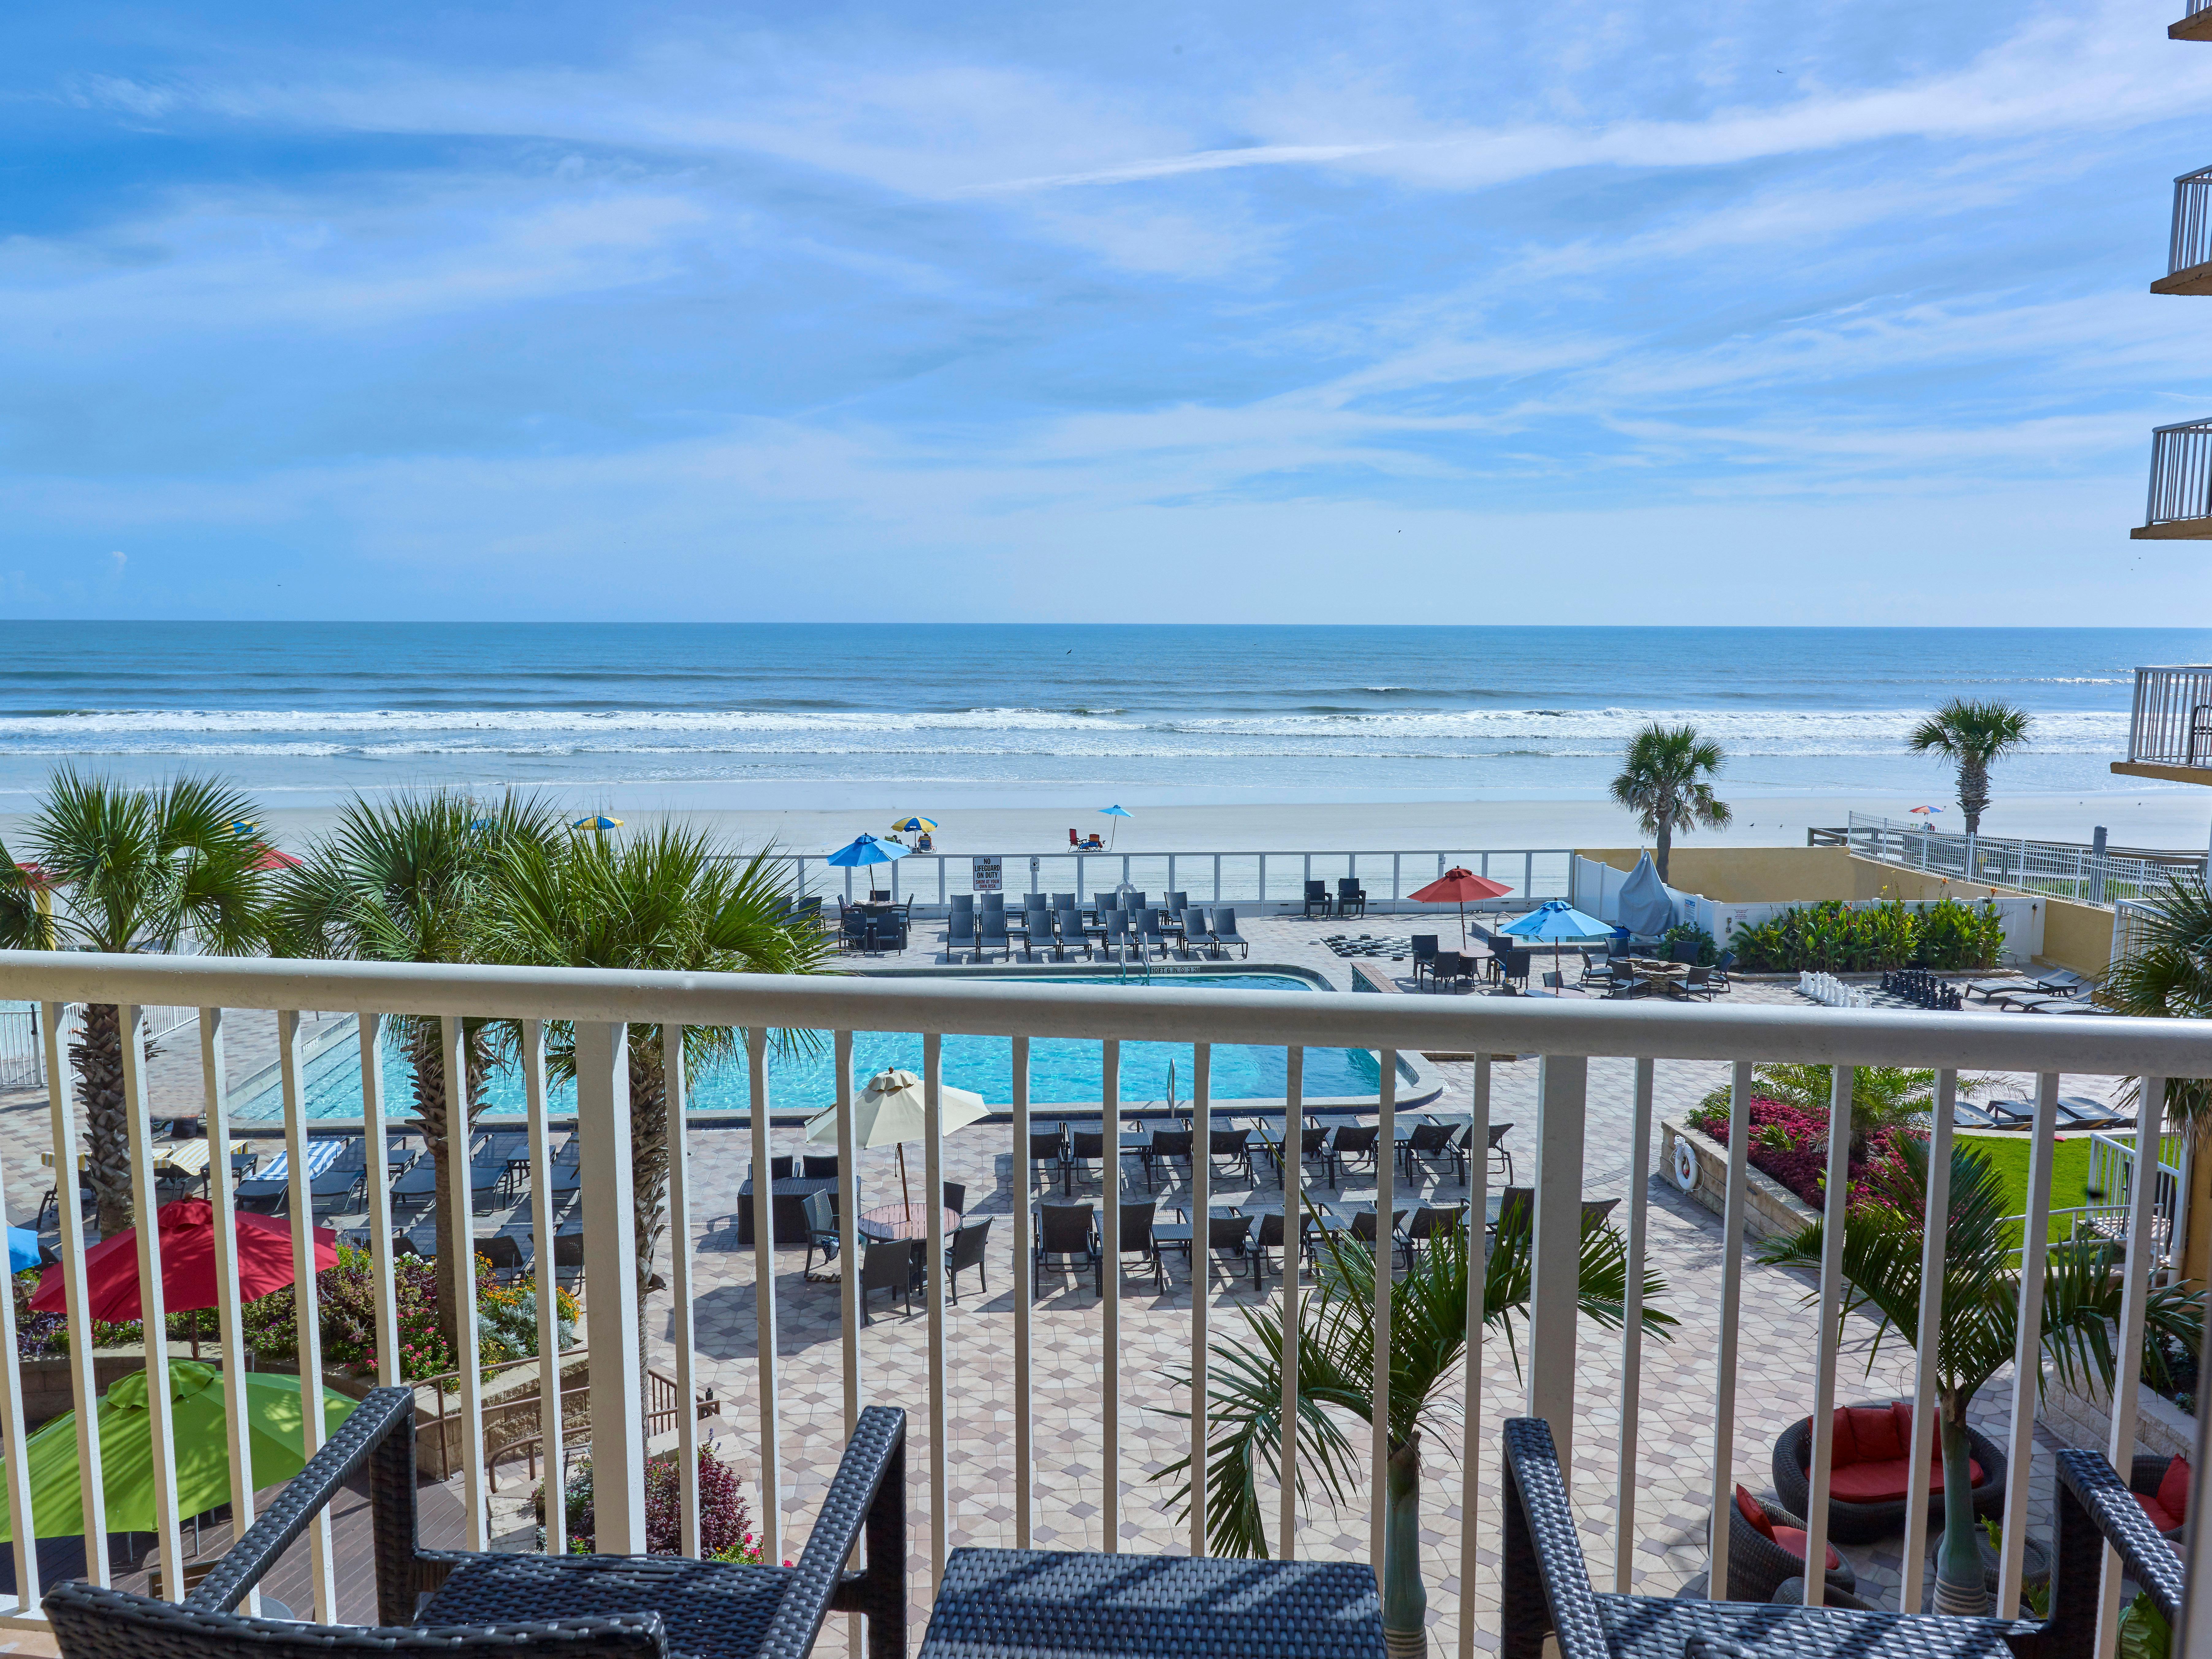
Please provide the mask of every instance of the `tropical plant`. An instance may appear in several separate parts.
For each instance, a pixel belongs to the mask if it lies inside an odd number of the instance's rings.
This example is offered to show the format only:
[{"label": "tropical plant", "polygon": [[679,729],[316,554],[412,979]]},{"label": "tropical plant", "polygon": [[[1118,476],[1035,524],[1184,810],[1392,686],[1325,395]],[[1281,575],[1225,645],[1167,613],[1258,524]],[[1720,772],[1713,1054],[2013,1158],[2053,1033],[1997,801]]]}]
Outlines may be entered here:
[{"label": "tropical plant", "polygon": [[1674,924],[1660,935],[1659,945],[1669,954],[1676,945],[1695,945],[1697,951],[1696,965],[1711,967],[1718,962],[1717,944],[1710,931],[1695,922],[1686,921]]},{"label": "tropical plant", "polygon": [[[492,804],[462,793],[440,790],[397,795],[380,802],[356,796],[283,880],[270,922],[270,946],[275,954],[386,962],[464,963],[486,960],[479,949],[502,849],[549,845],[561,836],[560,820],[547,805],[514,794]],[[409,1062],[415,1115],[432,1161],[440,1194],[448,1192],[448,1165],[457,1143],[465,1157],[481,1106],[483,1081],[512,1035],[510,1027],[476,1018],[463,1021],[463,1124],[450,1123],[441,1019],[404,1015],[390,1021],[392,1036]],[[442,1200],[434,1208],[441,1334],[448,1352],[459,1352],[454,1217]]]},{"label": "tropical plant", "polygon": [[1638,815],[1643,833],[1655,837],[1654,864],[1662,882],[1668,878],[1672,838],[1675,833],[1695,827],[1722,828],[1732,821],[1730,808],[1715,797],[1709,779],[1721,770],[1726,757],[1717,744],[1700,738],[1693,726],[1668,727],[1654,722],[1637,733],[1628,746],[1621,771],[1610,785],[1613,799]]},{"label": "tropical plant", "polygon": [[1917,966],[1949,969],[1992,966],[2001,958],[2004,946],[2003,920],[1987,900],[1975,907],[1948,898],[1915,909],[1897,900],[1856,908],[1836,899],[1790,908],[1765,921],[1736,927],[1729,939],[1742,972],[1828,971],[1851,972]]},{"label": "tropical plant", "polygon": [[[1967,1613],[1986,1608],[1986,1593],[1972,1506],[1966,1412],[1975,1395],[2014,1355],[2020,1286],[2018,1227],[2008,1218],[2003,1182],[1990,1158],[1960,1143],[1952,1152],[1940,1337],[1935,1363],[1943,1462],[1945,1530],[1938,1574],[1938,1611]],[[1844,1315],[1868,1309],[1878,1325],[1866,1362],[1871,1371],[1887,1337],[1913,1343],[1918,1329],[1929,1167],[1927,1144],[1910,1136],[1895,1138],[1896,1158],[1869,1176],[1869,1200],[1847,1212],[1843,1249]],[[2109,1392],[2118,1368],[2112,1338],[2120,1311],[2124,1279],[2111,1271],[2104,1242],[2051,1243],[2044,1286],[2040,1346],[2068,1387],[2091,1379]],[[2176,1285],[2150,1293],[2142,1363],[2156,1386],[2165,1380],[2164,1338],[2195,1347],[2203,1333],[2204,1297]],[[1816,1221],[1792,1237],[1769,1241],[1761,1255],[1770,1263],[1818,1273],[1822,1264],[1824,1224]]]},{"label": "tropical plant", "polygon": [[1978,834],[1980,817],[1990,802],[1989,773],[1992,763],[2020,748],[2027,740],[2033,722],[2027,712],[2008,703],[1953,698],[1914,729],[1906,741],[1911,752],[1939,755],[1956,763],[1958,781],[1957,798],[1965,817],[1965,833]]},{"label": "tropical plant", "polygon": [[[507,850],[489,920],[486,946],[499,961],[538,965],[694,972],[806,973],[821,966],[827,947],[817,927],[793,920],[793,899],[777,863],[765,852],[744,860],[705,833],[672,825],[624,839],[597,835],[558,845],[518,841]],[[669,1158],[665,1066],[659,1024],[629,1024],[628,1052],[637,1270],[641,1294],[653,1282],[654,1257],[665,1227]],[[736,1050],[741,1036],[728,1028],[686,1026],[684,1049],[686,1070],[694,1072]],[[557,1075],[574,1075],[574,1030],[557,1024],[549,1030],[549,1069]]]},{"label": "tropical plant", "polygon": [[[41,879],[67,895],[51,921],[47,943],[56,947],[116,953],[172,951],[188,935],[205,954],[241,955],[261,948],[269,877],[258,867],[267,850],[244,826],[252,811],[248,799],[215,779],[185,776],[143,790],[65,768],[53,775],[28,833]],[[94,1193],[100,1231],[106,1237],[133,1224],[119,1007],[96,1004],[87,1006],[70,1054],[85,1126],[88,1179]],[[17,870],[2,911],[28,925],[20,910],[27,897],[36,908],[37,896]]]},{"label": "tropical plant", "polygon": [[[2148,1018],[2199,1018],[2212,1017],[2212,896],[2201,876],[2170,875],[2161,890],[2130,909],[2125,946],[2094,994],[2097,1002],[2124,1013]],[[2167,1080],[2165,1109],[2169,1120],[2203,1135],[2212,1130],[2212,1080],[2176,1078]]]},{"label": "tropical plant", "polygon": [[[1879,1132],[1921,1124],[1933,1109],[1936,1072],[1882,1066],[1854,1067],[1850,1125],[1852,1156],[1863,1158],[1869,1139]],[[1825,1064],[1761,1063],[1753,1066],[1754,1095],[1781,1103],[1826,1125],[1832,1091],[1832,1069]],[[1730,1103],[1730,1085],[1723,1085],[1709,1092],[1699,1103],[1698,1112],[1727,1114]],[[1965,1076],[1957,1080],[1960,1090],[1971,1091],[1994,1080]]]},{"label": "tropical plant", "polygon": [[[1425,1602],[1418,1558],[1420,1430],[1440,1417],[1442,1401],[1458,1380],[1466,1347],[1469,1254],[1465,1227],[1440,1234],[1391,1292],[1389,1445],[1385,1529],[1384,1624],[1394,1651],[1421,1644]],[[1359,1459],[1340,1418],[1373,1420],[1375,1261],[1370,1249],[1332,1238],[1322,1256],[1316,1293],[1302,1302],[1299,1327],[1296,1483],[1304,1494],[1310,1474],[1335,1503],[1344,1501],[1356,1482]],[[1282,1323],[1261,1310],[1245,1309],[1249,1341],[1229,1338],[1210,1348],[1205,1491],[1209,1538],[1217,1554],[1264,1558],[1268,1547],[1259,1480],[1262,1474],[1281,1479]],[[1515,1353],[1513,1317],[1526,1311],[1531,1292],[1533,1252],[1530,1208],[1523,1205],[1503,1216],[1484,1271],[1484,1322],[1504,1334]],[[1581,1241],[1579,1307],[1600,1326],[1617,1329],[1625,1319],[1627,1253],[1618,1231],[1585,1214]],[[1666,1292],[1659,1275],[1645,1273],[1643,1325],[1664,1339],[1676,1322],[1654,1305]],[[1182,1481],[1171,1497],[1187,1516],[1194,1497],[1188,1455],[1158,1471],[1152,1480]],[[1172,1380],[1188,1392],[1188,1376]]]}]

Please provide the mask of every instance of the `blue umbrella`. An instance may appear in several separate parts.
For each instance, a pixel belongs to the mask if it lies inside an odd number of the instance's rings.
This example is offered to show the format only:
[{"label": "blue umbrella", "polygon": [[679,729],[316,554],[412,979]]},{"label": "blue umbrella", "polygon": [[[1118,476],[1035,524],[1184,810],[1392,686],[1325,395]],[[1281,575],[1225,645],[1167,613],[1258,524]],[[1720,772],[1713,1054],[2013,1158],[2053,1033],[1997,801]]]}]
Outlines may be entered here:
[{"label": "blue umbrella", "polygon": [[893,862],[909,854],[912,849],[901,843],[883,842],[872,835],[863,833],[849,844],[828,855],[825,862],[833,866],[851,868]]},{"label": "blue umbrella", "polygon": [[[1100,810],[1102,815],[1120,818],[1132,817],[1133,815],[1118,805],[1114,805]],[[1109,848],[1112,843],[1112,835],[1109,831]],[[1114,827],[1114,830],[1118,831],[1118,824]]]},{"label": "blue umbrella", "polygon": [[12,1273],[40,1266],[41,1259],[39,1236],[32,1231],[10,1225],[7,1229],[9,1269]]},{"label": "blue umbrella", "polygon": [[1587,942],[1613,936],[1613,927],[1575,908],[1565,900],[1552,900],[1505,924],[1499,932],[1533,942],[1548,941],[1553,943],[1556,970],[1561,945],[1567,942]]}]

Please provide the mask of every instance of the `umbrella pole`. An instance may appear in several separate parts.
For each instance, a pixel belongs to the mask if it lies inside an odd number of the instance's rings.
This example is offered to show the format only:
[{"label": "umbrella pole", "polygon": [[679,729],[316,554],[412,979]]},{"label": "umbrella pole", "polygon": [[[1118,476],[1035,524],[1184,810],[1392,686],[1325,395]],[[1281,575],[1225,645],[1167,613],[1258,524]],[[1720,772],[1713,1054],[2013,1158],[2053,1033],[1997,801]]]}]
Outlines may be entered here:
[{"label": "umbrella pole", "polygon": [[897,1145],[896,1152],[901,1177],[902,1207],[905,1221],[911,1222],[911,1207],[908,1185],[907,1171],[903,1158],[903,1142]]}]

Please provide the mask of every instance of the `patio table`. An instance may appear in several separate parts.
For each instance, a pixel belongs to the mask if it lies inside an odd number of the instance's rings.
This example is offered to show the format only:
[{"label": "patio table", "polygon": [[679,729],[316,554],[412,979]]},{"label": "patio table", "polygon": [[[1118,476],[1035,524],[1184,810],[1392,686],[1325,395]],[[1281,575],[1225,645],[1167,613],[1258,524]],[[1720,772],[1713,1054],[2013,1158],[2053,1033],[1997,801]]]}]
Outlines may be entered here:
[{"label": "patio table", "polygon": [[[857,1219],[857,1230],[863,1237],[881,1241],[922,1239],[927,1237],[928,1219],[927,1205],[909,1210],[902,1204],[890,1204],[863,1212]],[[944,1231],[947,1239],[963,1224],[960,1213],[947,1207],[943,1210]]]},{"label": "patio table", "polygon": [[1097,1659],[1102,1655],[1168,1654],[1206,1659],[1382,1659],[1384,1650],[1376,1583],[1371,1567],[1350,1562],[1281,1561],[963,1547],[951,1552],[921,1649],[921,1659],[978,1659],[1018,1653],[1025,1659]]},{"label": "patio table", "polygon": [[[780,1245],[805,1245],[809,1238],[805,1209],[805,1198],[816,1192],[835,1192],[838,1184],[836,1177],[794,1177],[776,1179],[770,1182],[774,1243]],[[753,1181],[749,1176],[739,1187],[738,1212],[738,1243],[741,1247],[753,1243]]]}]

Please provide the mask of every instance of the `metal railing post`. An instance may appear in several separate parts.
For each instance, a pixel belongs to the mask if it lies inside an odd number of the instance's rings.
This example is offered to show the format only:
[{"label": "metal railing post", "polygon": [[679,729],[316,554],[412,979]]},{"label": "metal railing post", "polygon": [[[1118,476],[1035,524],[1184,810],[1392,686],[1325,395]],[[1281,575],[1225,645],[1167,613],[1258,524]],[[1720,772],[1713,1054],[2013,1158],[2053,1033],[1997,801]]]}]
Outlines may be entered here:
[{"label": "metal railing post", "polygon": [[594,1358],[590,1403],[593,1456],[594,1546],[600,1553],[642,1554],[646,1547],[643,1473],[645,1432],[640,1369],[641,1328],[635,1233],[627,1024],[579,1021],[574,1034],[587,1338]]},{"label": "metal railing post", "polygon": [[[1622,1395],[1616,1486],[1614,1592],[1624,1595],[1632,1593],[1640,1401],[1640,1369],[1651,1127],[1655,1091],[1655,1061],[1645,1057],[1635,1060],[1633,1121],[1628,1196],[1628,1228],[1621,1356]],[[1469,1158],[1486,1155],[1482,1145],[1470,1138]]]},{"label": "metal railing post", "polygon": [[[1303,1097],[1304,1047],[1292,1045],[1286,1051],[1286,1091],[1280,1152],[1282,1188],[1281,1396],[1279,1467],[1282,1471],[1277,1558],[1286,1561],[1297,1559],[1297,1534],[1298,1380],[1302,1339],[1300,1295],[1304,1212],[1303,1168],[1304,1101]],[[1377,1214],[1376,1231],[1387,1251],[1389,1218]]]},{"label": "metal railing post", "polygon": [[[1480,1494],[1478,1474],[1480,1466],[1486,1273],[1474,1269],[1472,1258],[1468,1273],[1464,1322],[1466,1334],[1462,1388],[1462,1442],[1460,1449],[1460,1505],[1462,1516],[1479,1516]],[[1479,1049],[1474,1057],[1470,1100],[1468,1249],[1475,1249],[1475,1230],[1486,1216],[1491,1079],[1491,1056]],[[1482,1555],[1477,1527],[1462,1525],[1458,1577],[1462,1586],[1458,1622],[1458,1659],[1474,1659],[1475,1635],[1470,1588],[1475,1584]],[[1378,1161],[1394,1155],[1392,1147],[1378,1148]],[[1382,1231],[1378,1209],[1377,1238]]]},{"label": "metal railing post", "polygon": [[[79,1193],[77,1134],[73,1093],[63,1053],[65,1026],[65,1005],[51,1001],[41,1003],[42,1024],[68,1342],[67,1361],[70,1377],[81,1503],[87,1537],[106,1538],[105,1483],[96,1416],[98,1392],[89,1302],[82,1204]],[[103,1547],[86,1551],[86,1565],[92,1583],[103,1588],[109,1584],[108,1551]]]},{"label": "metal railing post", "polygon": [[1194,1559],[1208,1554],[1206,1473],[1210,1405],[1207,1384],[1211,1280],[1211,1044],[1194,1044],[1192,1085],[1191,1313],[1188,1459],[1192,1481],[1189,1510],[1189,1547]]},{"label": "metal railing post", "polygon": [[1538,1163],[1531,1229],[1533,1255],[1528,1322],[1528,1414],[1548,1420],[1563,1472],[1572,1468],[1577,1305],[1578,1301],[1587,1058],[1547,1054],[1540,1061],[1538,1081]]},{"label": "metal railing post", "polygon": [[[2029,1469],[2039,1389],[2041,1338],[2059,1075],[2048,1072],[2039,1074],[2023,1232],[2014,1369],[2014,1395],[2007,1449],[2011,1468]],[[1996,1608],[2018,1608],[2021,1601],[2029,1482],[2008,1483],[2004,1508]]]},{"label": "metal railing post", "polygon": [[1717,1358],[1708,1587],[1716,1600],[1726,1598],[1729,1535],[1729,1511],[1734,1502],[1734,1427],[1745,1218],[1747,1204],[1747,1156],[1753,1062],[1740,1059],[1732,1066],[1728,1159],[1723,1212],[1721,1299]]},{"label": "metal railing post", "polygon": [[1018,1035],[1012,1039],[1012,1109],[1015,1169],[1020,1172],[1020,1196],[1013,1209],[1015,1457],[1014,1513],[1016,1548],[1031,1548],[1035,1461],[1032,1357],[1035,1200],[1030,1162],[1030,1037]]},{"label": "metal railing post", "polygon": [[[543,1020],[522,1022],[520,1052],[526,1091],[526,1128],[531,1170],[531,1209],[536,1256],[536,1293],[539,1349],[539,1441],[546,1470],[546,1491],[551,1495],[544,1508],[546,1553],[567,1554],[564,1427],[562,1418],[556,1238],[551,1188],[553,1173],[545,1094],[546,1036]],[[777,1560],[771,1545],[764,1554]]]},{"label": "metal railing post", "polygon": [[[234,1176],[230,1160],[225,1010],[214,1006],[200,1010],[204,1131],[209,1143],[208,1193],[212,1212],[218,1320],[218,1350],[223,1378],[226,1416],[225,1447],[229,1461],[229,1485],[233,1517],[248,1517],[254,1514],[251,1425],[245,1381],[246,1358],[237,1250]],[[385,1365],[396,1365],[396,1337],[386,1338],[381,1322],[382,1304],[392,1299],[387,1288],[380,1284],[378,1354],[380,1377]],[[259,1592],[257,1585],[245,1605],[250,1614],[259,1613]]]},{"label": "metal railing post", "polygon": [[[1936,1361],[1942,1327],[1943,1269],[1948,1240],[1948,1200],[1957,1076],[1954,1069],[1938,1070],[1929,1140],[1918,1327],[1915,1339],[1914,1429],[1906,1490],[1912,1492],[1929,1489],[1934,1465],[1939,1370]],[[1925,1567],[1928,1505],[1907,1505],[1905,1538],[1901,1565],[1900,1610],[1913,1613],[1921,1611]]]},{"label": "metal railing post", "polygon": [[[2135,1447],[2139,1404],[2141,1365],[2133,1359],[2142,1352],[2148,1298],[2159,1254],[2152,1234],[2155,1224],[2166,1085],[2163,1077],[2144,1076],[2138,1079],[2137,1122],[2124,1270],[2123,1306],[2114,1347],[2124,1362],[2118,1366],[2112,1395],[2108,1458],[2124,1482],[2129,1479]],[[2112,1659],[2116,1648],[2124,1571],[2118,1553],[2108,1546],[2103,1553],[2100,1612],[2097,1625],[2096,1659]]]},{"label": "metal railing post", "polygon": [[448,1210],[453,1259],[447,1264],[457,1301],[454,1315],[460,1350],[454,1357],[460,1398],[459,1428],[466,1547],[479,1551],[489,1547],[489,1497],[482,1453],[482,1370],[476,1362],[478,1353],[473,1222],[473,1132],[471,1127],[467,1040],[464,1018],[448,1013],[441,1019],[448,1140],[446,1187],[437,1200]]},{"label": "metal railing post", "polygon": [[[146,1073],[145,1009],[126,1004],[118,1008],[128,1152],[136,1231],[158,1549],[166,1600],[182,1601],[182,1554],[164,1290],[159,1240],[157,1177],[154,1169]],[[306,1352],[302,1351],[303,1388],[319,1380],[307,1377]],[[67,1170],[57,1170],[58,1181],[66,1178]]]},{"label": "metal railing post", "polygon": [[1101,1176],[1102,1180],[1102,1256],[1099,1269],[1103,1302],[1102,1382],[1103,1474],[1102,1511],[1103,1553],[1115,1554],[1120,1550],[1121,1484],[1120,1474],[1121,1265],[1120,1041],[1110,1037],[1102,1041]]},{"label": "metal railing post", "polygon": [[[1840,1349],[1844,1290],[1843,1261],[1846,1205],[1850,1195],[1849,1158],[1855,1067],[1838,1064],[1832,1068],[1828,1158],[1826,1183],[1811,1439],[1805,1561],[1825,1561],[1827,1546],[1829,1487],[1832,1474],[1835,1374]],[[1803,1574],[1805,1606],[1824,1605],[1826,1574],[1809,1570]]]}]

